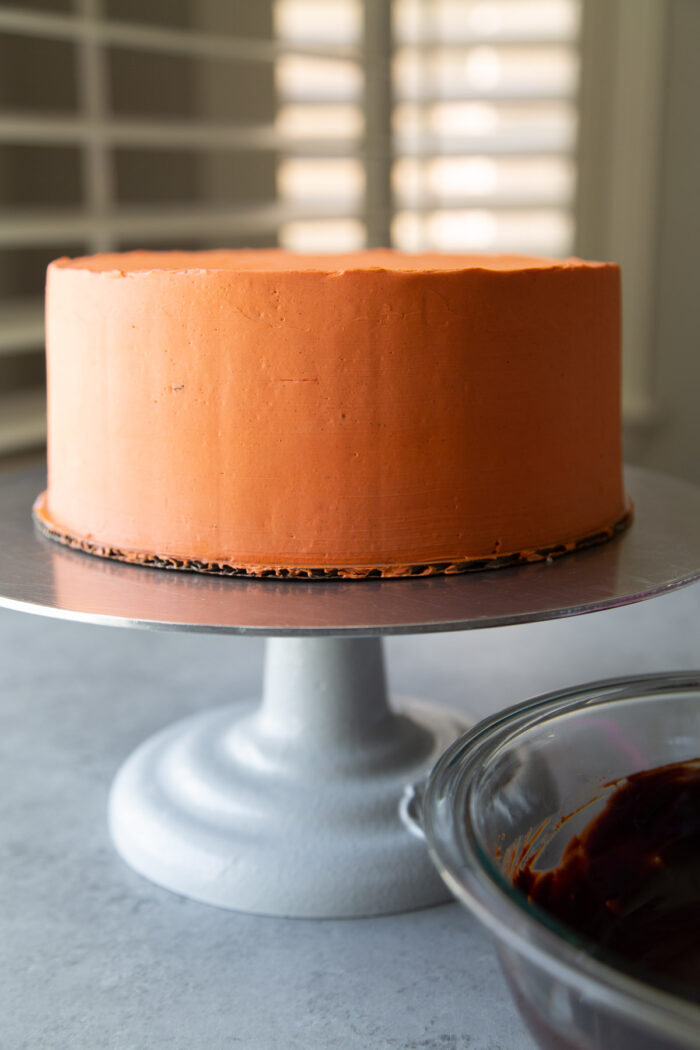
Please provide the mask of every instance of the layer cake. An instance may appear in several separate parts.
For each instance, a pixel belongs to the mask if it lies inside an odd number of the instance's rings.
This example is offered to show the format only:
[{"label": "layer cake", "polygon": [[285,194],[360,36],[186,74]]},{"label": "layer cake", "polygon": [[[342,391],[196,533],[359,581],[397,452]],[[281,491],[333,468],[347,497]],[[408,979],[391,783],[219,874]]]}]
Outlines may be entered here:
[{"label": "layer cake", "polygon": [[114,254],[56,261],[49,266],[47,289],[48,487],[35,504],[35,519],[48,535],[89,552],[143,564],[230,574],[327,577],[399,576],[451,572],[536,560],[608,538],[629,520],[621,472],[619,270],[614,264],[508,256],[407,255],[385,250],[315,257],[268,250]]}]

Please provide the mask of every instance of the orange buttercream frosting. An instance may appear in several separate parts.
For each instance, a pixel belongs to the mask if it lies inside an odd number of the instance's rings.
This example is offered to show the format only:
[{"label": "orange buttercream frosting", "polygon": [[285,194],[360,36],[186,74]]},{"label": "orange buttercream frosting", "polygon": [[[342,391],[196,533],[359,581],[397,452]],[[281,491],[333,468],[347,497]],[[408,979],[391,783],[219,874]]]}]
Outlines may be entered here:
[{"label": "orange buttercream frosting", "polygon": [[449,571],[557,552],[608,534],[625,518],[620,436],[619,269],[613,264],[506,256],[406,255],[384,250],[314,257],[271,250],[115,254],[55,261],[49,268],[47,294],[49,477],[47,493],[37,504],[36,516],[50,534],[86,549],[131,560],[216,571],[287,574],[398,575],[426,571]]}]

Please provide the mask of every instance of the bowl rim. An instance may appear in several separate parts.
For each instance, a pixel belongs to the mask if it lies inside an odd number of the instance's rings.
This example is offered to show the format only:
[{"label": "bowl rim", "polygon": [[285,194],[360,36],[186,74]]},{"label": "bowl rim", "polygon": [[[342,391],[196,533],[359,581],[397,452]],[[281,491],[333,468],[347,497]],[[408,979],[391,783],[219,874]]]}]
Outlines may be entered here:
[{"label": "bowl rim", "polygon": [[[451,745],[438,760],[419,794],[420,819],[429,851],[445,882],[461,903],[465,904],[499,941],[514,949],[550,974],[582,990],[619,1015],[633,1011],[636,1019],[656,1029],[680,1037],[690,1046],[700,1046],[700,1005],[642,980],[616,962],[607,962],[600,948],[592,955],[593,942],[574,934],[560,922],[532,904],[506,881],[482,852],[471,817],[471,805],[478,774],[491,754],[523,732],[561,715],[604,704],[674,692],[700,691],[700,671],[684,671],[609,678],[542,694],[487,717]],[[456,811],[466,816],[461,825],[452,818]]]}]

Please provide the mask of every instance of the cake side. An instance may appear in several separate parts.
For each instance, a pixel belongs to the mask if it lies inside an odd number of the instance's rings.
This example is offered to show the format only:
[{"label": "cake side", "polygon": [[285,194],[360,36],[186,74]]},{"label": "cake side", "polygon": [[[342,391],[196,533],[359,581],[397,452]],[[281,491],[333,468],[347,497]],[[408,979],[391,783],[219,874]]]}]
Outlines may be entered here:
[{"label": "cake side", "polygon": [[421,270],[419,259],[384,252],[352,257],[352,268],[334,269],[316,259],[305,269],[280,251],[177,256],[124,256],[53,264],[49,271],[47,305],[49,484],[43,515],[45,526],[90,548],[177,562],[221,565],[252,572],[308,570],[359,574],[457,566],[493,560],[497,565],[539,551],[566,548],[615,528],[627,513],[622,485],[619,400],[619,270],[613,265],[511,259]]},{"label": "cake side", "polygon": [[42,492],[35,501],[32,512],[35,524],[46,537],[74,550],[129,564],[180,571],[233,577],[242,576],[263,578],[318,579],[351,579],[411,577],[458,574],[523,565],[556,558],[607,542],[630,525],[634,515],[631,502],[622,517],[610,526],[572,542],[542,548],[480,558],[468,558],[462,561],[427,564],[391,564],[335,567],[262,564],[251,563],[241,564],[197,558],[176,558],[168,554],[111,547],[60,529],[52,522],[46,510],[46,492]]}]

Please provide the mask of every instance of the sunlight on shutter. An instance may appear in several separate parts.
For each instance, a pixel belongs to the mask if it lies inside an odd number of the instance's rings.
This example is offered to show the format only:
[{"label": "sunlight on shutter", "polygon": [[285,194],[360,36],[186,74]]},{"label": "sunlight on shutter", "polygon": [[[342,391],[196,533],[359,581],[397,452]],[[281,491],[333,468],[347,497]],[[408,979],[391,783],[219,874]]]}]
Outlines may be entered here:
[{"label": "sunlight on shutter", "polygon": [[[392,148],[383,159],[392,194],[392,246],[409,251],[487,251],[563,255],[572,251],[580,0],[393,0],[393,54],[384,56],[393,91]],[[281,160],[278,178],[279,197],[288,204],[310,207],[314,201],[347,214],[331,227],[322,217],[284,226],[280,234],[283,245],[298,250],[343,250],[361,246],[363,130],[361,67],[350,63],[318,61],[300,55],[278,62],[279,126],[293,134],[317,134],[334,161]],[[275,29],[281,44],[362,47],[362,4],[353,0],[276,0]],[[348,151],[339,156],[342,138]]]}]

